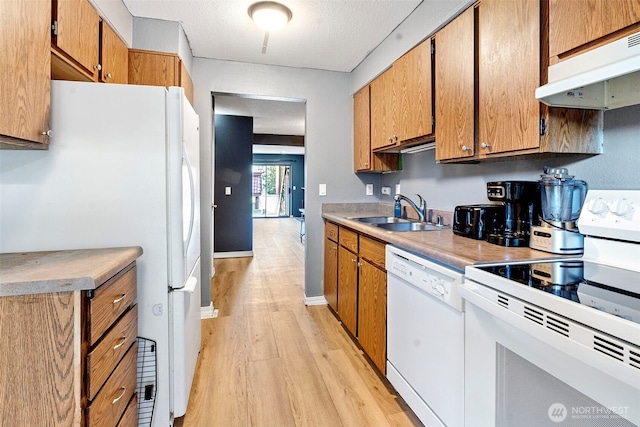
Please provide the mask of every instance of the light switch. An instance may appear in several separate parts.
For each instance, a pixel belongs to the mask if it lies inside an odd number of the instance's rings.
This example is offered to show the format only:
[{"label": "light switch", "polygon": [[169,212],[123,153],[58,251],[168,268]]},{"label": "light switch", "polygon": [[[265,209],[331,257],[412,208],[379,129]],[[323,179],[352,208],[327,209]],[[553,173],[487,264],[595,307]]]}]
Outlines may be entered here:
[{"label": "light switch", "polygon": [[369,196],[373,195],[373,193],[374,189],[373,184],[366,184],[366,195]]},{"label": "light switch", "polygon": [[225,189],[225,195],[231,195],[232,193],[232,188],[230,186],[226,186]]},{"label": "light switch", "polygon": [[327,192],[326,191],[326,184],[319,184],[319,196],[326,196]]},{"label": "light switch", "polygon": [[395,185],[395,194],[400,194],[400,185],[399,183]]}]

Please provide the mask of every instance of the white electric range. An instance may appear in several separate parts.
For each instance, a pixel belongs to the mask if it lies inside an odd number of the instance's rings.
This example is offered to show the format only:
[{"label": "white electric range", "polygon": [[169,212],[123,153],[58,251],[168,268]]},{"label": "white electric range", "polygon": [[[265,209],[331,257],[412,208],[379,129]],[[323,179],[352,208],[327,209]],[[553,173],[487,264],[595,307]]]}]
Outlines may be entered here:
[{"label": "white electric range", "polygon": [[627,426],[640,424],[640,191],[589,190],[578,224],[580,232],[585,235],[585,248],[583,257],[543,262],[500,263],[467,267],[460,293],[466,301],[465,334],[465,424],[470,426],[549,425],[590,425]]}]

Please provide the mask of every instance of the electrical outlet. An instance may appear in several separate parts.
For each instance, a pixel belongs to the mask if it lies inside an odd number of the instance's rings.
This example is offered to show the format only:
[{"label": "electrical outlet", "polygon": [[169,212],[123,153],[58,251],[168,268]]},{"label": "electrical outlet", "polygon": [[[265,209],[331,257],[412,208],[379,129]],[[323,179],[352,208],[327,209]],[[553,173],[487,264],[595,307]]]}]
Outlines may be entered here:
[{"label": "electrical outlet", "polygon": [[381,193],[384,195],[390,195],[391,189],[391,188],[387,186],[383,186],[382,188],[381,186]]},{"label": "electrical outlet", "polygon": [[395,185],[395,194],[400,194],[400,185],[399,183]]},{"label": "electrical outlet", "polygon": [[369,196],[373,195],[374,189],[374,188],[373,184],[366,184],[366,195]]}]

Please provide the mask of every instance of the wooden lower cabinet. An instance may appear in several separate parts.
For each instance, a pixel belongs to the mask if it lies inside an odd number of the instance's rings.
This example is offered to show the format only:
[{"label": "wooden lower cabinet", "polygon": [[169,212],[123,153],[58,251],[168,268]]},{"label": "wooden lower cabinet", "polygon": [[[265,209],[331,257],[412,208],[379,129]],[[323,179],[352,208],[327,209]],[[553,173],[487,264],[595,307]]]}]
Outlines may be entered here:
[{"label": "wooden lower cabinet", "polygon": [[382,373],[386,373],[386,304],[387,280],[386,271],[362,259],[359,270],[358,315],[358,340],[363,349]]},{"label": "wooden lower cabinet", "polygon": [[358,256],[341,245],[338,249],[338,315],[349,332],[356,337],[357,329],[357,309],[358,277]]},{"label": "wooden lower cabinet", "polygon": [[[384,374],[386,370],[386,319],[387,277],[385,267],[385,243],[373,239],[349,229],[327,222],[325,226],[325,297],[340,319],[344,326],[357,341],[376,367]],[[328,279],[337,278],[336,286],[328,285]],[[337,311],[334,306],[334,299],[337,303]]]},{"label": "wooden lower cabinet", "polygon": [[11,420],[11,426],[43,424],[61,426],[137,426],[137,403],[131,406],[131,402],[136,402],[137,338],[137,306],[133,302],[136,297],[136,266],[134,262],[93,290],[48,293],[0,297],[0,304],[0,367],[0,395],[4,396],[0,409],[0,420]]},{"label": "wooden lower cabinet", "polygon": [[325,230],[324,253],[324,295],[330,307],[336,312],[338,311],[338,240],[338,226],[331,223],[325,223]]}]

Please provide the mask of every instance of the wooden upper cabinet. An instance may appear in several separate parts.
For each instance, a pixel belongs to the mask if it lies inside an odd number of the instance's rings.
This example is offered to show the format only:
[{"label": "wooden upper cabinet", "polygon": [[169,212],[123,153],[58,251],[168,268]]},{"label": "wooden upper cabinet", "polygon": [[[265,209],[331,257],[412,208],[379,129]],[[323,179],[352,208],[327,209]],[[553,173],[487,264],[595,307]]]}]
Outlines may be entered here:
[{"label": "wooden upper cabinet", "polygon": [[396,94],[395,98],[398,105],[397,107],[396,132],[399,144],[403,145],[407,141],[429,135],[433,133],[433,107],[432,84],[432,46],[430,38],[408,52],[394,63],[394,82]]},{"label": "wooden upper cabinet", "polygon": [[475,56],[474,41],[474,8],[469,8],[437,33],[435,37],[436,46],[435,77],[436,83],[435,87],[436,147],[436,161],[469,157],[475,155],[475,134],[474,130],[475,116],[475,103],[474,60]]},{"label": "wooden upper cabinet", "polygon": [[57,58],[53,60],[67,61],[66,65],[54,63],[53,73],[59,73],[61,77],[65,77],[64,73],[70,72],[70,70],[65,70],[65,66],[76,69],[86,75],[86,79],[92,81],[98,81],[98,73],[100,68],[99,59],[99,15],[88,0],[58,0],[53,2],[54,7],[53,11],[54,33],[52,43],[52,52]]},{"label": "wooden upper cabinet", "polygon": [[49,132],[50,102],[50,88],[51,34],[50,30],[51,0],[12,0],[0,2],[0,20],[3,30],[0,40],[0,67],[3,71],[0,77],[0,148],[9,143],[12,147],[47,149],[49,140],[43,133]]},{"label": "wooden upper cabinet", "polygon": [[540,86],[540,26],[541,6],[539,0],[506,1],[502,0],[483,0],[478,9],[479,17],[478,63],[479,71],[479,157],[489,156],[493,154],[540,148],[540,105],[534,95],[535,89]]},{"label": "wooden upper cabinet", "polygon": [[370,95],[368,84],[354,95],[354,171],[367,171],[371,169],[371,154],[370,103]]},{"label": "wooden upper cabinet", "polygon": [[101,61],[100,81],[108,83],[113,83],[128,84],[128,48],[126,45],[109,25],[104,21],[100,21],[100,57]]},{"label": "wooden upper cabinet", "polygon": [[394,83],[394,68],[391,67],[371,82],[370,87],[371,123],[371,146],[372,150],[393,146],[397,141],[397,135],[393,139],[395,128],[395,119],[396,103]]},{"label": "wooden upper cabinet", "polygon": [[387,151],[397,151],[402,148],[433,139],[433,103],[432,56],[431,39],[428,39],[394,62],[393,66],[371,82],[371,142],[372,150]]},{"label": "wooden upper cabinet", "polygon": [[183,63],[177,54],[143,50],[129,49],[129,74],[129,84],[163,86],[167,87],[172,86],[179,86],[184,88],[187,99],[193,104],[193,83]]},{"label": "wooden upper cabinet", "polygon": [[604,38],[604,42],[627,35],[624,29],[631,26],[630,32],[639,31],[640,25],[634,25],[640,23],[640,2],[636,0],[549,0],[549,57],[561,60],[563,55],[570,55],[574,50],[582,47],[587,48],[592,45],[596,46],[598,40]]}]

